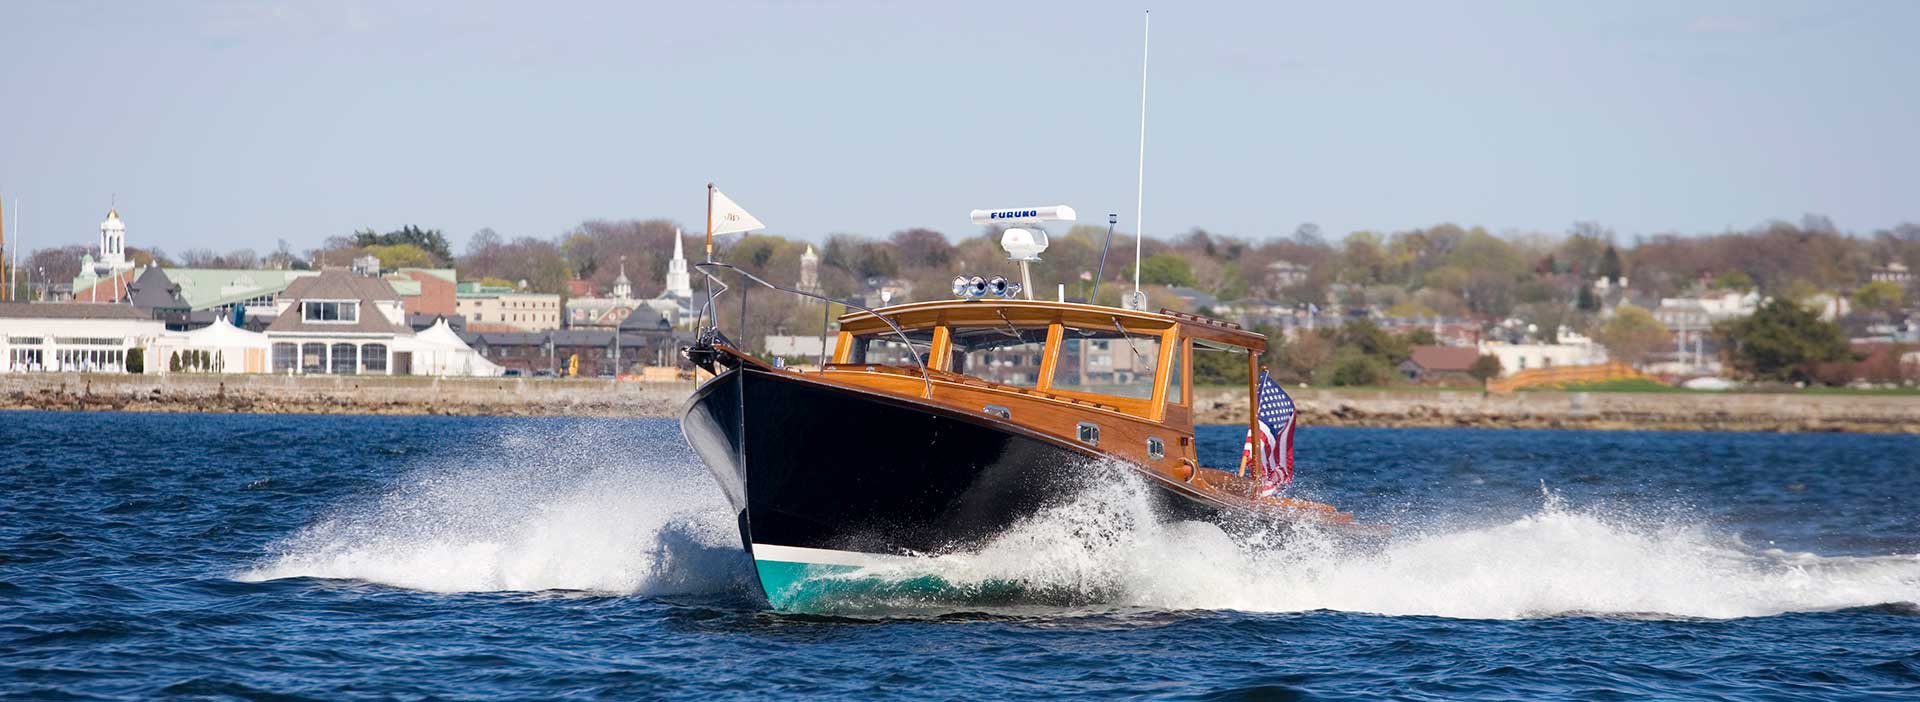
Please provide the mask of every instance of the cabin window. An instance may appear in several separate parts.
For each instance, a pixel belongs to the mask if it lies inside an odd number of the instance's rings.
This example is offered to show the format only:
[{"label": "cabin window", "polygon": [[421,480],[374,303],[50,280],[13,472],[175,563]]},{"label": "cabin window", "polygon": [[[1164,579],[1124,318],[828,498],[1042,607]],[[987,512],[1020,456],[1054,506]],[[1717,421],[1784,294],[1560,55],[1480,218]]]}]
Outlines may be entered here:
[{"label": "cabin window", "polygon": [[1123,332],[1119,329],[1087,329],[1068,327],[1064,331],[1058,360],[1052,382],[1052,389],[1101,394],[1140,399],[1150,399],[1153,393],[1160,347],[1160,336],[1137,332]]},{"label": "cabin window", "polygon": [[1176,343],[1173,350],[1169,375],[1169,388],[1166,395],[1166,402],[1178,404],[1184,403],[1183,390],[1183,369],[1182,348],[1183,344]]},{"label": "cabin window", "polygon": [[916,353],[922,360],[930,353],[933,334],[932,330],[909,330],[904,334],[912,343],[911,349],[899,336],[890,331],[876,335],[856,337],[850,349],[849,363],[917,367],[921,363],[915,359]]},{"label": "cabin window", "polygon": [[951,352],[949,370],[958,373],[1005,385],[1030,388],[1037,386],[1044,356],[1048,332],[1046,328],[1019,328],[1009,325],[950,328]]}]

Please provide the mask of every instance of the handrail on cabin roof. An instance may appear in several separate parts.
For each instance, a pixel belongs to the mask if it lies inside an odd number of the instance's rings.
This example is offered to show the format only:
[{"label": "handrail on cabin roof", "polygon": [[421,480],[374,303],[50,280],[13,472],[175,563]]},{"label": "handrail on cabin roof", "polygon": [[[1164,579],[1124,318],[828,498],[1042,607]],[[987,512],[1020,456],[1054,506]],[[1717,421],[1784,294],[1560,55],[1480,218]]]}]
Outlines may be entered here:
[{"label": "handrail on cabin roof", "polygon": [[[753,282],[770,289],[830,303],[837,303],[869,313],[887,324],[904,343],[920,369],[926,398],[932,398],[932,387],[931,376],[925,361],[901,328],[885,316],[870,308],[843,300],[836,300],[818,294],[806,292],[770,283],[738,267],[723,263],[712,261],[692,264],[698,270],[710,280],[721,283],[723,290],[727,287],[723,281],[719,281],[706,269],[710,268],[730,270]],[[705,306],[710,308],[716,294],[706,300]],[[717,327],[717,311],[714,319]]]},{"label": "handrail on cabin roof", "polygon": [[[1194,314],[1167,310],[1151,312],[1069,302],[987,299],[960,300],[956,299],[906,303],[885,308],[888,318],[907,328],[953,325],[944,314],[990,307],[1014,316],[1013,321],[1022,325],[1036,325],[1058,320],[1040,318],[1056,312],[1066,315],[1091,315],[1122,323],[1130,329],[1145,326],[1157,331],[1175,327],[1183,328],[1183,336],[1211,339],[1214,343],[1261,350],[1266,348],[1266,337],[1234,323]],[[871,314],[850,312],[839,319],[843,328],[867,322]]]}]

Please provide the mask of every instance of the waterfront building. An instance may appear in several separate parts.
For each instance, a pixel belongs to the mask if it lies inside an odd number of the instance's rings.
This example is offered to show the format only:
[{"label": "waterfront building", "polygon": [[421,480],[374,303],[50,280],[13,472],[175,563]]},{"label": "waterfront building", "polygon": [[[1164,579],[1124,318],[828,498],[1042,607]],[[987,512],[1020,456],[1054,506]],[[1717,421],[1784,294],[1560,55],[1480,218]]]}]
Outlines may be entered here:
[{"label": "waterfront building", "polygon": [[447,320],[441,319],[431,326],[407,338],[396,339],[396,353],[410,357],[411,370],[414,375],[482,377],[494,377],[502,374],[503,368],[487,359],[467,344],[465,340],[451,328]]},{"label": "waterfront building", "polygon": [[[304,373],[334,373],[325,355],[333,349],[316,349],[314,370],[285,366],[275,370],[270,357],[276,338],[289,345],[309,343],[236,328],[224,318],[217,318],[210,324],[188,332],[169,332],[156,339],[146,356],[153,360],[146,373]],[[384,365],[390,375],[476,376],[481,377],[498,376],[502,369],[476,354],[442,318],[417,334],[397,333],[371,344],[363,337],[356,337],[348,344],[360,344],[353,352],[340,351],[335,358],[343,359],[358,357],[354,373],[380,375],[379,346],[387,346],[390,362]],[[332,348],[338,340],[321,340],[313,343]],[[282,355],[299,353],[298,349],[282,347]]]},{"label": "waterfront building", "polygon": [[1408,360],[1401,363],[1397,369],[1409,381],[1426,384],[1470,384],[1474,380],[1470,374],[1473,365],[1481,356],[1476,348],[1430,345],[1412,347]]},{"label": "waterfront building", "polygon": [[561,326],[561,300],[558,294],[520,292],[504,286],[488,286],[473,282],[456,284],[455,301],[455,312],[465,318],[469,329],[479,330],[536,332],[556,329]]},{"label": "waterfront building", "polygon": [[812,364],[822,357],[830,359],[834,356],[837,347],[838,333],[823,336],[817,335],[768,335],[763,339],[768,357],[779,357],[805,359]]},{"label": "waterfront building", "polygon": [[630,315],[627,322],[614,329],[570,329],[540,332],[468,332],[460,336],[480,357],[520,374],[546,373],[586,377],[630,374],[644,367],[677,365],[679,361],[674,343],[675,331],[661,317],[651,326]]},{"label": "waterfront building", "polygon": [[210,324],[190,331],[172,331],[155,339],[148,355],[154,361],[146,373],[269,373],[268,355],[271,345],[266,334],[237,328],[224,317],[216,317]]},{"label": "waterfront building", "polygon": [[136,294],[147,296],[157,291],[174,301],[167,303],[170,307],[184,306],[190,312],[205,312],[199,324],[208,323],[215,315],[231,318],[234,308],[242,308],[242,318],[258,316],[271,318],[278,311],[278,296],[296,281],[321,275],[319,271],[262,269],[219,269],[150,267],[136,282]]},{"label": "waterfront building", "polygon": [[[1477,354],[1493,355],[1501,361],[1503,378],[1528,369],[1598,365],[1606,363],[1609,358],[1605,348],[1590,340],[1577,336],[1563,337],[1562,341],[1576,340],[1580,343],[1510,343],[1498,341],[1484,341],[1479,345]],[[1563,329],[1562,334],[1570,333]]]},{"label": "waterfront building", "polygon": [[278,297],[276,318],[264,331],[271,344],[271,371],[277,373],[352,375],[411,375],[411,355],[395,358],[394,340],[412,336],[412,330],[404,324],[405,317],[401,299],[390,284],[383,279],[356,275],[346,270],[334,269],[297,279]]},{"label": "waterfront building", "polygon": [[165,332],[164,324],[140,309],[122,304],[58,303],[30,303],[0,302],[0,370],[7,372],[57,372],[61,371],[128,372],[130,365],[147,366],[143,348]]}]

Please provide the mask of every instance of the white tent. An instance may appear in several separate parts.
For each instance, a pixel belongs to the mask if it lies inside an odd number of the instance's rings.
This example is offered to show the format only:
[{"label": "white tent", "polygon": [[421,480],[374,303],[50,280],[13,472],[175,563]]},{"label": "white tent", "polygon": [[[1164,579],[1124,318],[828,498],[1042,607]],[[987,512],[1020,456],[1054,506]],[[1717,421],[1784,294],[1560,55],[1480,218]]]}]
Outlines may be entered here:
[{"label": "white tent", "polygon": [[415,375],[492,377],[501,375],[504,370],[475,351],[441,319],[432,326],[411,336],[395,339],[395,351],[412,353],[411,372]]},{"label": "white tent", "polygon": [[205,363],[204,371],[235,373],[268,373],[268,356],[270,344],[264,334],[236,328],[222,315],[206,327],[186,332],[169,332],[155,340],[153,357],[147,363],[150,372],[168,372],[173,366],[168,359],[178,355],[183,364],[196,362]]}]

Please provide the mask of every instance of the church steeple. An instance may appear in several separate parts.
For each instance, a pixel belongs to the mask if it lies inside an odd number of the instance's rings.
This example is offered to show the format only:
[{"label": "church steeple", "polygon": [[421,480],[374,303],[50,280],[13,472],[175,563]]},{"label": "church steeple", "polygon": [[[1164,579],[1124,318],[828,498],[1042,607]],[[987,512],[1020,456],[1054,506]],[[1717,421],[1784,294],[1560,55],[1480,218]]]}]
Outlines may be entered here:
[{"label": "church steeple", "polygon": [[804,292],[819,294],[820,290],[818,279],[818,266],[820,258],[814,250],[810,243],[801,257],[801,265],[797,289]]},{"label": "church steeple", "polygon": [[674,237],[674,247],[673,256],[669,263],[665,284],[666,292],[668,296],[688,301],[692,296],[688,266],[684,256],[682,236],[680,231],[677,227]]}]

